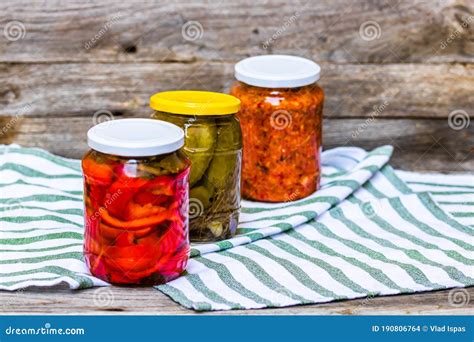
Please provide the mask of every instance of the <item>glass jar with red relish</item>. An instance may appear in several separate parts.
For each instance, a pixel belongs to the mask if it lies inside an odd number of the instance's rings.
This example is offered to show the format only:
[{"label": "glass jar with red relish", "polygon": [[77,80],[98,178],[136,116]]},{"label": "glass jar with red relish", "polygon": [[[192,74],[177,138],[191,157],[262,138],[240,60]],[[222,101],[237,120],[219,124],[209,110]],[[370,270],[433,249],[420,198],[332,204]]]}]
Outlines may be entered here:
[{"label": "glass jar with red relish", "polygon": [[320,180],[320,157],[322,138],[322,115],[324,96],[323,91],[316,83],[320,75],[319,65],[305,58],[282,55],[267,55],[246,58],[235,65],[235,76],[238,81],[231,87],[231,94],[241,100],[241,108],[237,115],[241,124],[243,139],[242,184],[242,196],[246,199],[269,202],[279,202],[292,201],[306,197],[318,189]]},{"label": "glass jar with red relish", "polygon": [[110,283],[123,284],[161,284],[176,278],[184,271],[189,257],[188,214],[188,201],[189,195],[188,182],[190,162],[180,150],[184,143],[184,133],[182,129],[170,123],[148,119],[125,119],[109,121],[96,125],[88,131],[88,144],[91,149],[82,160],[84,180],[85,221],[84,252],[86,262],[93,275]]}]

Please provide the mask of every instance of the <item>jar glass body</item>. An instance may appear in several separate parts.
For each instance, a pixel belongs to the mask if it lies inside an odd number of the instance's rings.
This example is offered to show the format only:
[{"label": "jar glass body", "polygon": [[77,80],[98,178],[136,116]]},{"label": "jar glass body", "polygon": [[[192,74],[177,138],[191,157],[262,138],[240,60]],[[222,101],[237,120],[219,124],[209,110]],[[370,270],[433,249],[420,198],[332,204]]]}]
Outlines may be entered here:
[{"label": "jar glass body", "polygon": [[85,225],[84,253],[86,262],[93,275],[108,282],[119,284],[145,284],[152,285],[161,284],[176,278],[184,271],[189,257],[188,212],[188,182],[190,162],[183,153],[179,151],[152,157],[120,157],[91,150],[83,157],[82,164],[84,179]]},{"label": "jar glass body", "polygon": [[242,192],[244,198],[260,201],[275,202],[293,201],[308,196],[318,189],[320,180],[320,157],[322,138],[322,115],[324,96],[322,89],[315,83],[310,85],[294,88],[265,88],[252,86],[241,82],[235,82],[230,93],[241,100],[241,108],[238,114],[242,129],[243,139]]},{"label": "jar glass body", "polygon": [[217,241],[229,238],[235,235],[240,211],[240,189],[242,142],[242,136],[239,122],[234,114],[224,115],[218,115],[192,116],[156,111],[152,117],[161,120],[170,122],[182,128],[185,132],[185,143],[183,151],[191,161],[189,214],[190,220],[190,240],[196,242]]}]

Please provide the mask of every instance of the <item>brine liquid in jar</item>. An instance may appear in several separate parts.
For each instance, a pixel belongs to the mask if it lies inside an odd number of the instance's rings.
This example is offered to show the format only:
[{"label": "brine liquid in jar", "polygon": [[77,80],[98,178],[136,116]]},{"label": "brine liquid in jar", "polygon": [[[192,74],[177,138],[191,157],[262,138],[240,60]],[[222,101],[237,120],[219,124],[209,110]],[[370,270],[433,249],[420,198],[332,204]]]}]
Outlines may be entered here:
[{"label": "brine liquid in jar", "polygon": [[319,78],[320,68],[316,63],[300,57],[277,55],[249,57],[236,64],[235,73],[237,80],[231,88],[231,94],[241,100],[241,108],[237,115],[241,124],[243,139],[242,188],[243,197],[250,200],[270,202],[283,202],[292,201],[306,197],[318,189],[321,175],[320,158],[322,143],[322,114],[324,98],[323,92],[316,82]]},{"label": "brine liquid in jar", "polygon": [[185,270],[189,255],[188,218],[188,200],[189,194],[188,183],[190,162],[180,150],[184,135],[181,129],[168,123],[146,119],[127,119],[108,122],[94,126],[88,133],[88,140],[91,150],[83,157],[82,166],[84,177],[85,226],[84,254],[86,262],[93,275],[108,282],[118,284],[161,284],[176,278]]},{"label": "brine liquid in jar", "polygon": [[190,182],[190,239],[194,242],[217,241],[230,238],[236,234],[240,210],[240,186],[242,143],[240,124],[235,115],[239,108],[240,101],[232,96],[225,94],[201,91],[168,91],[153,95],[150,100],[150,105],[155,111],[153,118],[174,123],[185,130],[185,143],[183,150],[191,161]]}]

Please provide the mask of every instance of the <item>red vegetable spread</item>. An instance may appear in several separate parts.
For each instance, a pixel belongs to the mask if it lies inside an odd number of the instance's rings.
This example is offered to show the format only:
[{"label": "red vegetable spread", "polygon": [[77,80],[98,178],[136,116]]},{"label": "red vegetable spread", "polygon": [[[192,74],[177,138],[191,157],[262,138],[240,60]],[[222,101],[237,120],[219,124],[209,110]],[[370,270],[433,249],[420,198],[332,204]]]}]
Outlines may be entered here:
[{"label": "red vegetable spread", "polygon": [[232,87],[231,94],[241,99],[241,108],[238,114],[243,134],[242,195],[247,199],[272,202],[292,201],[308,196],[318,188],[320,179],[320,153],[322,132],[322,112],[324,95],[322,89],[315,84],[296,88],[280,88],[274,89],[257,87],[238,82]]},{"label": "red vegetable spread", "polygon": [[189,250],[188,225],[188,190],[189,160],[180,158],[173,154],[164,159],[156,161],[152,159],[130,159],[106,155],[92,150],[83,159],[85,211],[85,259],[93,275],[111,283],[134,284],[160,284],[178,277],[186,267]]}]

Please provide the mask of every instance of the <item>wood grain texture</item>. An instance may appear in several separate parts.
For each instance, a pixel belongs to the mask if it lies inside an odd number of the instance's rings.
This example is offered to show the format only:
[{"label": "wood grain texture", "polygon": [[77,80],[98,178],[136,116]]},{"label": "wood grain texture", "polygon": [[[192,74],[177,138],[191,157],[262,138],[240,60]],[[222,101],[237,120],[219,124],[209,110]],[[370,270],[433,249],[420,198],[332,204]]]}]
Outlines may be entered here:
[{"label": "wood grain texture", "polygon": [[[18,314],[22,315],[49,314],[126,315],[183,315],[196,314],[196,312],[181,307],[165,295],[152,288],[134,288],[112,287],[107,289],[91,289],[76,291],[60,289],[42,289],[14,292],[0,292],[0,314]],[[474,286],[465,290],[472,299],[463,305],[454,306],[449,303],[449,290],[395,296],[377,297],[312,305],[305,305],[273,309],[255,310],[240,310],[209,312],[199,314],[228,315],[390,315],[473,315],[472,307],[474,295]]]},{"label": "wood grain texture", "polygon": [[[432,120],[428,119],[375,119],[325,119],[323,130],[323,144],[326,149],[339,146],[360,146],[368,150],[388,143],[396,148],[390,163],[394,166],[406,170],[455,172],[466,172],[474,170],[474,126],[472,122],[467,128],[460,130],[454,130],[450,128],[447,119]],[[0,126],[10,127],[2,137],[0,133],[0,143],[16,143],[26,146],[35,146],[44,148],[58,155],[80,159],[88,148],[86,144],[86,131],[93,126],[96,120],[109,119],[108,113],[95,118],[91,114],[87,117],[23,117],[15,121],[15,117],[0,117]],[[114,118],[130,117],[117,112]],[[140,116],[145,116],[150,113],[144,113]]]},{"label": "wood grain texture", "polygon": [[[109,111],[114,118],[149,116],[148,99],[155,92],[172,89],[199,89],[226,92],[233,81],[233,65],[238,60],[252,55],[279,53],[305,56],[322,65],[321,85],[325,91],[324,148],[352,145],[370,149],[389,143],[396,148],[390,164],[410,171],[474,172],[474,121],[459,131],[449,127],[448,115],[460,109],[473,119],[474,87],[474,5],[472,0],[383,0],[379,1],[357,0],[290,0],[180,1],[176,0],[79,2],[10,0],[0,2],[0,143],[13,143],[44,148],[62,156],[80,158],[86,150],[85,132],[96,123],[109,118]],[[97,290],[34,289],[15,293],[0,292],[0,314],[193,314],[154,289],[112,287],[109,291],[112,301],[104,306],[97,305]],[[448,290],[410,295],[382,297],[276,309],[218,312],[214,314],[359,314],[372,315],[395,314],[472,314],[472,302],[460,307],[449,305]],[[474,299],[474,287],[466,289]]]},{"label": "wood grain texture", "polygon": [[[0,39],[0,62],[47,62],[132,61],[161,62],[165,61],[222,60],[235,61],[245,56],[268,53],[285,53],[308,56],[320,62],[350,63],[451,62],[472,62],[474,57],[473,22],[474,8],[471,0],[451,0],[429,1],[409,0],[391,1],[341,0],[331,1],[289,0],[185,1],[133,1],[73,2],[15,1],[0,2],[0,31],[13,20],[20,21],[24,27],[24,38],[13,41]],[[198,39],[190,41],[183,38],[182,29],[188,21],[197,21],[203,29],[197,35]],[[364,40],[360,34],[361,26],[369,21],[376,32],[367,31]]]},{"label": "wood grain texture", "polygon": [[[91,115],[100,109],[129,114],[141,114],[148,111],[149,95],[159,91],[175,89],[198,89],[216,91],[227,91],[234,80],[232,63],[210,62],[193,63],[138,63],[46,64],[0,64],[0,115],[11,115],[38,116],[43,115],[60,116]],[[360,117],[384,117],[445,118],[454,110],[464,110],[473,117],[472,106],[474,102],[474,64],[460,65],[441,64],[437,65],[398,64],[384,65],[365,65],[353,64],[345,65],[323,64],[320,83],[326,94],[324,115],[331,118]]]}]

